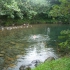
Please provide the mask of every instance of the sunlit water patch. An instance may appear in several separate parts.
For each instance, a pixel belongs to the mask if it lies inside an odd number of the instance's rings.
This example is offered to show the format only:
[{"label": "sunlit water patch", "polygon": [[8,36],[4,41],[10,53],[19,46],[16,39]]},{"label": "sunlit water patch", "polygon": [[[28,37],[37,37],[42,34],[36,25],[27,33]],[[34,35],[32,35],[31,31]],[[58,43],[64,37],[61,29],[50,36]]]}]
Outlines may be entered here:
[{"label": "sunlit water patch", "polygon": [[[48,57],[54,57],[56,60],[58,58],[57,53],[56,55],[54,49],[49,47],[48,49],[47,43],[50,39],[51,38],[47,35],[43,35],[39,34],[34,36],[36,37],[34,38],[33,36],[35,35],[31,35],[29,36],[24,38],[23,40],[27,40],[26,41],[31,43],[29,44],[28,48],[25,48],[26,52],[26,54],[25,55],[21,55],[17,60],[16,66],[11,70],[19,70],[19,67],[22,65],[30,65],[31,69],[32,68],[36,67],[31,63],[35,60],[40,60],[40,62],[44,62]],[[12,68],[7,69],[9,70]]]},{"label": "sunlit water patch", "polygon": [[[55,54],[53,49],[51,48],[44,48],[44,46],[42,50],[42,47],[38,52],[38,48],[37,48],[34,46],[31,51],[29,47],[29,51],[27,51],[26,55],[22,55],[22,57],[18,58],[17,61],[16,67],[11,70],[19,70],[19,67],[22,65],[30,65],[31,69],[32,68],[36,67],[32,64],[32,61],[37,60],[41,60],[39,61],[44,62],[46,58],[47,59],[49,57],[54,57],[56,60],[58,58],[56,54]],[[10,69],[11,69],[11,68],[10,67]]]},{"label": "sunlit water patch", "polygon": [[45,41],[49,41],[50,39],[51,38],[47,35],[37,34],[39,35],[31,35],[27,37],[26,37],[22,40],[27,40],[27,42],[36,42]]}]

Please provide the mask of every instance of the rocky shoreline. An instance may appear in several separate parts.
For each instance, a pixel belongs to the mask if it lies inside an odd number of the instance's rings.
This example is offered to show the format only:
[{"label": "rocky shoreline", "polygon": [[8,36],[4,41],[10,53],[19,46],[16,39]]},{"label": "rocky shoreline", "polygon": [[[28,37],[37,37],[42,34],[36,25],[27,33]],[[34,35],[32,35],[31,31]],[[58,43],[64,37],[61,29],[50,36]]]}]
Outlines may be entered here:
[{"label": "rocky shoreline", "polygon": [[12,26],[6,27],[0,26],[0,30],[2,31],[6,30],[10,30],[22,28],[28,28],[33,26],[28,24],[24,24],[20,26]]}]

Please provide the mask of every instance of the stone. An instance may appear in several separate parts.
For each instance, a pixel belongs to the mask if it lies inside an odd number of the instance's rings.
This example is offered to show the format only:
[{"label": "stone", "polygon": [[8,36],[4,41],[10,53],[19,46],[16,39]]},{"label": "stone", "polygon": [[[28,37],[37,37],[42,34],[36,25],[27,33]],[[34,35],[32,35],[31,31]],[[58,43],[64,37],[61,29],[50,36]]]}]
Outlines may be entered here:
[{"label": "stone", "polygon": [[41,63],[40,60],[34,60],[30,63],[34,64],[35,68],[36,67]]},{"label": "stone", "polygon": [[25,66],[23,65],[21,65],[19,69],[20,70],[25,70]]},{"label": "stone", "polygon": [[49,57],[43,62],[55,60],[55,58],[53,57]]},{"label": "stone", "polygon": [[31,67],[27,66],[21,65],[19,69],[20,70],[31,70]]},{"label": "stone", "polygon": [[26,65],[21,65],[19,69],[20,70],[31,70],[32,65],[33,66],[36,67],[41,63],[40,60],[33,60],[31,63],[31,64],[24,66]]}]

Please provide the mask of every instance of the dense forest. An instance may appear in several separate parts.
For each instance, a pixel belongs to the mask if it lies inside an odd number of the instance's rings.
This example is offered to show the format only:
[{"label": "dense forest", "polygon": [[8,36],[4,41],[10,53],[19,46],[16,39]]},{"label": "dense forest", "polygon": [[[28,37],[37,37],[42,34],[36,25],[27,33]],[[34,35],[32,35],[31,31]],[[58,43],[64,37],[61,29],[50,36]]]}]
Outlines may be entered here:
[{"label": "dense forest", "polygon": [[20,25],[24,23],[28,23],[28,22],[33,24],[38,23],[36,24],[43,23],[53,23],[60,24],[58,23],[63,24],[70,24],[70,17],[69,19],[70,15],[70,0],[0,0],[0,26],[4,25],[7,26],[15,24],[16,25]]}]

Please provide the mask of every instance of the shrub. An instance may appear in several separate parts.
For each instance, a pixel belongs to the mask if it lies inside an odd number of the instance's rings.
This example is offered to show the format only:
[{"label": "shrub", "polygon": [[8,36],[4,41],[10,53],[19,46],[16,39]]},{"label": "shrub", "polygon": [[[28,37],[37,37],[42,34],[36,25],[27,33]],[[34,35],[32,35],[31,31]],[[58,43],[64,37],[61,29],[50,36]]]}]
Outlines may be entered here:
[{"label": "shrub", "polygon": [[60,32],[61,36],[58,37],[60,40],[59,44],[57,45],[59,45],[61,49],[59,50],[62,50],[67,53],[69,52],[70,48],[70,30],[68,29],[69,30],[64,30]]}]

